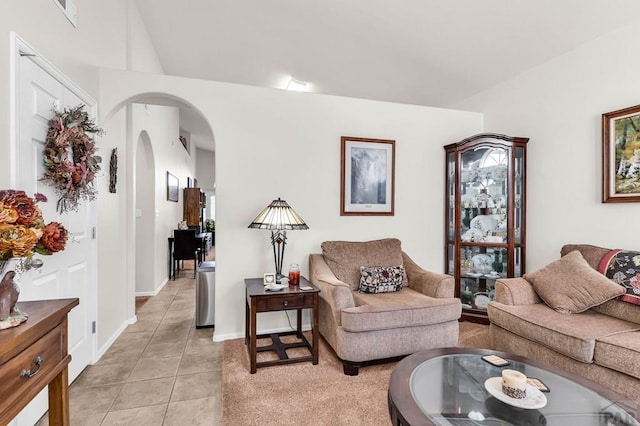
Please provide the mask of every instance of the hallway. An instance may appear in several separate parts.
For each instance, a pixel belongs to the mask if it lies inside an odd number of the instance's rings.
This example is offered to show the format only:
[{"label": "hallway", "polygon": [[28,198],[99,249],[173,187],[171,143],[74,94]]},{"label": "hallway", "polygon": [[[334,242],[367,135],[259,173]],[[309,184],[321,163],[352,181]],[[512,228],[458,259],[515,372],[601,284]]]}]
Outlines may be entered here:
[{"label": "hallway", "polygon": [[[195,281],[192,277],[192,270],[182,270],[179,279],[169,281],[157,296],[149,298],[137,312],[138,321],[126,329],[97,363],[86,368],[70,387],[70,414],[72,426],[89,425],[125,425],[148,426],[197,425],[215,426],[221,424],[222,414],[222,374],[223,344],[212,342],[213,328],[195,329]],[[46,415],[37,425],[49,425]]]}]

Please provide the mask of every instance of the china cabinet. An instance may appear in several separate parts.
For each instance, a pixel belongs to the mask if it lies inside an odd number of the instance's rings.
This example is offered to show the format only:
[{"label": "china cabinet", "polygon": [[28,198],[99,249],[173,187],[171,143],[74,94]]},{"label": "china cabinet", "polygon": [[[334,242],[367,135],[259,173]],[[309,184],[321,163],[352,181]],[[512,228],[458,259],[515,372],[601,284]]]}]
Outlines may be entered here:
[{"label": "china cabinet", "polygon": [[207,206],[205,205],[206,199],[204,193],[200,188],[184,188],[183,211],[183,220],[187,222],[187,226],[193,227],[197,226],[203,229],[203,209]]},{"label": "china cabinet", "polygon": [[518,277],[525,273],[526,165],[526,149],[528,138],[513,137],[497,134],[479,134],[445,146],[446,194],[445,207],[445,271],[455,277],[456,286],[455,295],[461,299],[463,310],[462,319],[478,322],[488,323],[487,314],[487,305],[495,296],[495,280],[501,277]]}]

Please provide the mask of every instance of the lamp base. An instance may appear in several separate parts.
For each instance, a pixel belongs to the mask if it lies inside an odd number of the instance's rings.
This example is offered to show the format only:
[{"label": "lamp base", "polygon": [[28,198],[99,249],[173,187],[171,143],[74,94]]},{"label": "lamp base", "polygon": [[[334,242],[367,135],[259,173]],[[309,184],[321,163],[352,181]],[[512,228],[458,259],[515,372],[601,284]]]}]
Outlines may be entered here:
[{"label": "lamp base", "polygon": [[281,284],[282,283],[282,279],[285,278],[288,280],[288,277],[280,273],[276,273],[276,282],[277,284]]}]

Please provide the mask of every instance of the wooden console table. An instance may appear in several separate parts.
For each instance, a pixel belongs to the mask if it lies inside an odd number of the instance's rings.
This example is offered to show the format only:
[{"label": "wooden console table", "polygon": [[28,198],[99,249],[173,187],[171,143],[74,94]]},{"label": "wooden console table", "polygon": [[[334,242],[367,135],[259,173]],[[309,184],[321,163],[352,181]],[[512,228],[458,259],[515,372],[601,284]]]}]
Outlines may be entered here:
[{"label": "wooden console table", "polygon": [[7,424],[47,385],[49,392],[49,425],[69,426],[68,365],[72,357],[68,354],[67,313],[79,303],[79,299],[74,299],[22,302],[18,302],[19,309],[30,316],[26,322],[16,327],[0,331],[0,405],[0,424]]}]

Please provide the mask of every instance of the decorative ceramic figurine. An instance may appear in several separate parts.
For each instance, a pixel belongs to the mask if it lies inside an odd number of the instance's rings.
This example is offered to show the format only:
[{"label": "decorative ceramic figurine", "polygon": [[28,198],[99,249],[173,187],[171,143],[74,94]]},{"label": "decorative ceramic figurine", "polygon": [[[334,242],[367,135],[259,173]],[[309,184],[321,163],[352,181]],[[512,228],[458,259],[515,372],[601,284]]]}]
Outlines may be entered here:
[{"label": "decorative ceramic figurine", "polygon": [[15,272],[13,271],[8,271],[0,282],[0,320],[3,320],[7,318],[14,312],[14,308],[18,299],[19,293],[20,292],[19,287],[14,280]]},{"label": "decorative ceramic figurine", "polygon": [[489,274],[493,272],[493,269],[491,264],[493,260],[490,255],[481,253],[482,254],[477,254],[472,257],[473,271],[477,273]]}]

